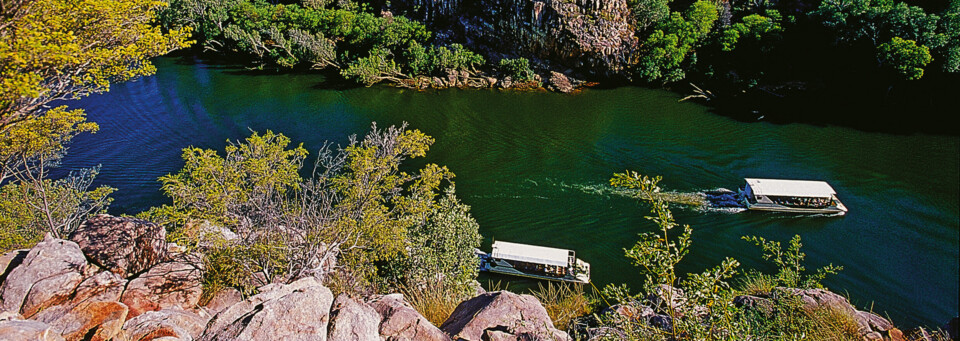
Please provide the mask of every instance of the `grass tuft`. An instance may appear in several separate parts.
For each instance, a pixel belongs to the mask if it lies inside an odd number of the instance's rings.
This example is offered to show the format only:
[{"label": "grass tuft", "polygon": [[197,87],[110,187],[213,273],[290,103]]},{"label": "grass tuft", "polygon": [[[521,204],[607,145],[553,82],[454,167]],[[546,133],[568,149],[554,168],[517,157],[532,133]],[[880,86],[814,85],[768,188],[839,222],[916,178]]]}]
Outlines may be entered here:
[{"label": "grass tuft", "polygon": [[546,310],[553,323],[555,328],[562,330],[568,330],[576,318],[588,315],[593,312],[594,305],[583,289],[583,285],[579,284],[555,284],[549,281],[546,287],[539,283],[537,289],[530,292],[539,300]]}]

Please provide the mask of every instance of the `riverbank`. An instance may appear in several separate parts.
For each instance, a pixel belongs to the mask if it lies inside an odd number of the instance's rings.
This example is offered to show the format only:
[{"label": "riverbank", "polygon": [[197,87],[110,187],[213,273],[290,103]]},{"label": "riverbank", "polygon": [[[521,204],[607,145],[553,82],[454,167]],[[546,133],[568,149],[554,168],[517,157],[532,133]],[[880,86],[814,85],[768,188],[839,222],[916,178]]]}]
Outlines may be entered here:
[{"label": "riverbank", "polygon": [[[214,293],[201,293],[204,270],[202,256],[184,252],[182,247],[167,243],[163,228],[139,219],[97,216],[94,223],[85,223],[65,241],[48,236],[30,250],[16,250],[0,258],[0,335],[17,340],[307,340],[484,340],[571,339],[596,340],[625,337],[625,330],[610,326],[584,327],[567,331],[557,329],[543,305],[536,297],[503,291],[482,293],[461,303],[439,327],[427,320],[402,294],[358,296],[349,292],[332,292],[325,278],[307,277],[285,283],[274,283],[258,288],[254,294],[246,297],[230,287]],[[865,340],[931,340],[947,337],[957,340],[957,318],[944,326],[945,332],[921,328],[902,331],[878,314],[857,310],[844,297],[825,290],[778,288],[766,294],[736,296],[732,303],[747,314],[758,314],[766,320],[783,313],[780,300],[800,300],[803,311],[840,329],[827,329]],[[671,310],[687,301],[682,291],[663,286],[643,302],[609,307],[600,315],[668,333],[671,328]],[[210,298],[201,303],[204,294]]]}]

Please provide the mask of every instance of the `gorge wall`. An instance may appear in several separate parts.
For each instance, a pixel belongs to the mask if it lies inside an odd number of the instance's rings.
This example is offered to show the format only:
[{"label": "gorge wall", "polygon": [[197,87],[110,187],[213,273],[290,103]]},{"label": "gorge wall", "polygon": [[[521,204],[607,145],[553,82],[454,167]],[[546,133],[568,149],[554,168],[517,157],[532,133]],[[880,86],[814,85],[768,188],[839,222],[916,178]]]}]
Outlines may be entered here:
[{"label": "gorge wall", "polygon": [[612,77],[623,76],[627,67],[637,62],[639,41],[635,35],[632,14],[625,0],[481,0],[473,1],[451,0],[397,0],[390,3],[389,10],[423,21],[436,32],[438,40],[448,43],[461,43],[471,49],[482,53],[494,62],[502,58],[525,57],[541,67],[574,75],[584,75],[594,77]]}]

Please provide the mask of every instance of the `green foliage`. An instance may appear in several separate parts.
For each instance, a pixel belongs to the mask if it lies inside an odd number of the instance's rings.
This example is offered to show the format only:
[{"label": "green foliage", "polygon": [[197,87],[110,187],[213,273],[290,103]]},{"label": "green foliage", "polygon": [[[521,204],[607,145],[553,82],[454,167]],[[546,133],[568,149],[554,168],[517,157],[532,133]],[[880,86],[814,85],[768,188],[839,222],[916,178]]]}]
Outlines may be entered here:
[{"label": "green foliage", "polygon": [[921,78],[924,73],[924,67],[932,61],[932,57],[928,48],[922,45],[917,45],[915,41],[911,40],[905,40],[895,36],[891,41],[878,46],[878,58],[883,65],[893,68],[899,75],[908,80],[916,80]]},{"label": "green foliage", "polygon": [[801,250],[802,245],[800,236],[796,235],[790,241],[788,246],[785,251],[779,242],[775,241],[769,241],[761,237],[753,236],[747,237],[743,237],[743,239],[754,243],[762,249],[764,259],[772,262],[778,267],[778,273],[772,277],[777,285],[794,288],[822,288],[821,282],[828,274],[835,274],[843,269],[841,267],[830,264],[825,267],[818,269],[814,274],[807,274],[803,262],[806,256]]},{"label": "green foliage", "polygon": [[[624,251],[634,265],[640,268],[645,280],[645,291],[654,292],[668,286],[684,290],[687,298],[671,304],[666,310],[672,321],[669,331],[663,331],[661,336],[668,339],[682,339],[695,338],[694,335],[711,335],[719,325],[725,325],[728,329],[732,322],[730,296],[730,286],[726,281],[734,275],[739,264],[735,259],[727,258],[716,267],[697,274],[689,274],[682,281],[676,273],[676,266],[689,251],[692,229],[687,225],[683,225],[683,232],[674,240],[669,232],[678,226],[667,203],[656,195],[661,191],[659,185],[660,177],[647,177],[631,171],[616,173],[610,181],[612,186],[638,190],[641,199],[651,202],[651,215],[646,218],[655,223],[659,230],[656,234],[649,232],[640,234],[640,240],[631,248]],[[628,304],[641,300],[639,295],[631,295],[626,287],[609,286],[603,291],[607,296],[621,303]],[[619,319],[607,322],[634,333],[633,337],[642,337],[646,331],[631,321]],[[675,293],[667,289],[665,294],[666,300],[673,301]]]},{"label": "green foliage", "polygon": [[97,131],[97,125],[86,120],[83,110],[68,110],[64,107],[58,107],[37,115],[30,116],[0,131],[0,183],[4,183],[0,190],[0,250],[30,246],[41,239],[44,233],[49,232],[56,237],[67,237],[88,215],[103,212],[112,200],[108,197],[115,189],[103,186],[90,191],[88,190],[99,169],[95,168],[73,172],[65,178],[53,180],[47,178],[50,170],[58,165],[72,139],[80,133]]},{"label": "green foliage", "polygon": [[[399,171],[404,159],[424,156],[433,140],[419,131],[393,127],[381,131],[375,127],[361,142],[352,137],[348,146],[334,150],[328,145],[321,149],[312,175],[307,178],[300,177],[303,160],[308,153],[300,146],[289,148],[289,138],[268,131],[227,146],[225,158],[210,150],[186,148],[183,155],[186,164],[180,172],[162,177],[164,192],[174,200],[172,204],[152,209],[140,216],[164,224],[171,232],[168,236],[180,244],[205,253],[205,288],[212,291],[227,286],[248,290],[271,282],[287,282],[307,276],[333,279],[344,290],[362,291],[381,283],[379,266],[400,262],[410,262],[418,267],[398,276],[419,279],[442,274],[444,288],[463,288],[477,276],[472,250],[479,242],[476,223],[469,215],[468,207],[459,203],[452,192],[439,198],[440,188],[454,176],[445,168],[430,163],[413,173]],[[330,266],[336,259],[342,267],[335,272]]]},{"label": "green foliage", "polygon": [[529,60],[522,57],[512,59],[500,59],[498,66],[500,71],[504,74],[511,77],[516,81],[533,81],[535,73],[534,73],[530,66]]},{"label": "green foliage", "polygon": [[109,196],[116,189],[103,186],[88,190],[98,171],[99,170],[95,168],[72,173],[66,177],[58,180],[38,179],[34,182],[13,182],[0,187],[0,253],[14,249],[31,247],[42,239],[43,235],[48,232],[54,237],[65,238],[79,226],[88,216],[103,213],[112,201]]},{"label": "green foliage", "polygon": [[753,44],[765,47],[770,45],[767,41],[780,40],[780,35],[783,29],[780,24],[781,18],[779,12],[771,10],[767,12],[767,16],[753,14],[743,17],[741,22],[733,24],[723,31],[722,37],[720,38],[723,51],[731,51],[735,49],[738,43],[742,43],[744,39],[749,39]]},{"label": "green foliage", "polygon": [[[194,25],[204,32],[204,43],[207,48],[215,50],[229,50],[250,56],[258,67],[273,67],[286,69],[304,66],[319,69],[329,67],[340,68],[344,65],[356,63],[367,64],[383,61],[378,58],[400,50],[412,42],[429,40],[431,33],[421,24],[403,17],[379,17],[360,8],[325,8],[327,4],[322,2],[310,2],[304,6],[296,4],[275,4],[253,0],[191,0],[178,3],[164,14],[162,22]],[[364,83],[381,81],[383,77],[353,77]],[[368,67],[361,72],[356,67],[350,74],[365,74],[375,70]],[[357,58],[364,55],[369,57]]]},{"label": "green foliage", "polygon": [[480,55],[469,50],[459,44],[451,44],[449,48],[445,46],[432,46],[428,49],[423,47],[417,42],[413,40],[407,48],[404,54],[408,61],[407,66],[413,75],[428,75],[437,74],[447,69],[458,70],[474,70],[476,67],[485,63],[485,59]]},{"label": "green foliage", "polygon": [[370,86],[384,80],[388,80],[399,81],[403,75],[398,64],[394,60],[391,52],[386,49],[375,49],[370,51],[367,57],[360,58],[348,64],[347,68],[341,70],[341,75],[348,79],[354,80],[367,86]]},{"label": "green foliage", "polygon": [[[906,79],[919,79],[922,75],[924,66],[934,59],[942,60],[942,70],[955,73],[960,62],[957,41],[960,36],[960,20],[956,6],[945,12],[943,18],[935,14],[928,14],[922,8],[891,0],[829,0],[823,2],[812,14],[821,20],[823,25],[833,30],[838,43],[842,45],[851,45],[861,42],[866,42],[879,50],[880,58],[890,64]],[[932,59],[928,61],[925,55],[929,55]]]},{"label": "green foliage", "polygon": [[154,73],[155,69],[148,59],[187,45],[188,29],[173,28],[166,33],[151,25],[155,11],[163,7],[165,3],[152,0],[21,0],[3,2],[3,21],[0,25],[0,130],[14,123],[46,112],[48,102],[73,99],[107,91],[111,82],[122,81]]},{"label": "green foliage", "polygon": [[678,81],[685,77],[684,66],[685,61],[691,64],[696,62],[695,49],[701,45],[711,30],[719,15],[717,7],[713,2],[701,0],[691,5],[683,16],[675,12],[671,14],[669,19],[661,23],[643,43],[641,59],[636,67],[636,75],[649,82],[660,81],[666,83]]},{"label": "green foliage", "polygon": [[402,258],[405,279],[409,286],[418,283],[427,283],[437,278],[448,291],[454,291],[467,295],[473,290],[478,269],[478,260],[474,252],[480,245],[479,225],[469,212],[470,207],[461,203],[455,196],[455,190],[451,186],[431,211],[425,222],[412,226],[408,231],[408,247],[407,257]]},{"label": "green foliage", "polygon": [[636,23],[636,29],[639,33],[647,29],[668,18],[670,11],[669,5],[670,0],[629,0],[627,3],[635,17]]},{"label": "green foliage", "polygon": [[160,177],[163,192],[174,201],[170,204],[156,209],[166,213],[151,217],[157,223],[181,227],[193,220],[207,221],[220,225],[239,225],[244,218],[242,214],[256,209],[259,203],[252,198],[285,196],[287,192],[297,190],[301,179],[298,173],[307,154],[302,145],[292,149],[287,149],[290,141],[288,137],[268,131],[262,135],[255,133],[242,143],[230,143],[226,148],[226,154],[223,158],[213,150],[191,147],[185,148],[182,155],[185,165],[178,173]]}]

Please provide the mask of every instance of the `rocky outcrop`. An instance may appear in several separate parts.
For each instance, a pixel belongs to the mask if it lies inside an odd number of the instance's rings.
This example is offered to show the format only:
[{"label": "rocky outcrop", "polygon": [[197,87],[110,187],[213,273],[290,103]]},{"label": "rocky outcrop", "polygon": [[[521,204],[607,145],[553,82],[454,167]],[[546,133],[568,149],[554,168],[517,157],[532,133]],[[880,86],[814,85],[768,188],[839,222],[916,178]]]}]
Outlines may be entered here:
[{"label": "rocky outcrop", "polygon": [[413,340],[436,341],[450,340],[450,337],[431,323],[411,306],[408,302],[406,302],[401,294],[393,294],[383,296],[369,303],[382,317],[378,330],[381,336],[387,339],[398,340]]},{"label": "rocky outcrop", "polygon": [[171,337],[182,340],[191,340],[201,335],[209,319],[194,313],[174,307],[156,311],[150,311],[128,320],[123,326],[123,332],[125,339],[130,341],[151,340],[162,337]]},{"label": "rocky outcrop", "polygon": [[179,307],[185,309],[194,309],[197,305],[202,292],[201,282],[202,274],[196,264],[181,262],[169,262],[156,265],[144,273],[130,281],[121,297],[120,301],[130,307],[130,318],[135,317],[147,311],[155,311],[170,307]]},{"label": "rocky outcrop", "polygon": [[233,288],[226,288],[216,293],[204,307],[208,314],[214,315],[235,304],[243,300],[242,294],[237,290]]},{"label": "rocky outcrop", "polygon": [[262,288],[260,293],[228,308],[214,316],[199,339],[206,340],[326,340],[330,309],[333,299],[332,293],[313,278],[308,277],[287,285],[272,284]]},{"label": "rocky outcrop", "polygon": [[441,329],[455,339],[474,340],[497,338],[502,339],[506,337],[515,340],[541,339],[548,340],[572,340],[565,332],[555,329],[552,322],[545,309],[535,297],[528,295],[519,295],[505,291],[497,291],[483,294],[461,303],[446,321],[442,324]]},{"label": "rocky outcrop", "polygon": [[380,341],[379,327],[381,320],[381,315],[373,308],[369,306],[351,298],[345,294],[340,294],[336,299],[332,306],[328,340],[357,341]]},{"label": "rocky outcrop", "polygon": [[92,217],[85,222],[70,236],[70,240],[77,243],[83,252],[92,262],[109,271],[116,273],[125,278],[144,271],[166,259],[167,246],[164,228],[156,224],[139,219],[126,217],[116,217],[103,214]]},{"label": "rocky outcrop", "polygon": [[57,333],[52,330],[49,325],[37,321],[23,320],[0,320],[0,340],[26,340],[49,341],[63,341],[64,339]]},{"label": "rocky outcrop", "polygon": [[83,273],[87,268],[86,259],[77,244],[72,242],[54,238],[48,234],[41,242],[31,249],[21,264],[12,270],[0,287],[0,311],[16,311],[28,318],[45,308],[58,304],[68,299],[70,295],[83,279]]},{"label": "rocky outcrop", "polygon": [[400,0],[391,2],[392,9],[433,25],[440,39],[463,43],[469,48],[486,54],[489,60],[496,61],[503,57],[498,51],[510,51],[511,56],[520,56],[539,62],[552,70],[572,69],[597,76],[612,76],[622,74],[627,67],[636,63],[638,44],[631,12],[626,0],[484,0],[470,1],[448,0]]}]

